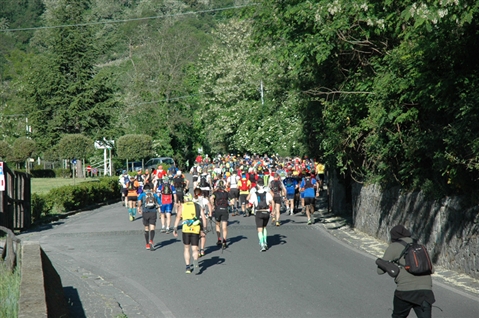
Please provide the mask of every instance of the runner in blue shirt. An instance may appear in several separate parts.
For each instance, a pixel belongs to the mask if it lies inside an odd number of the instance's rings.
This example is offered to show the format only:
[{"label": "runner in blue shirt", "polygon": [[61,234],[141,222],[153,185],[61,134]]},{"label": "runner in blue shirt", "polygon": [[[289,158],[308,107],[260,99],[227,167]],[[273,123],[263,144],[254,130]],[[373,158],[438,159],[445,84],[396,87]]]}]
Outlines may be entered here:
[{"label": "runner in blue shirt", "polygon": [[315,189],[317,183],[315,179],[311,177],[311,173],[307,172],[301,183],[300,187],[300,191],[302,191],[304,199],[304,202],[306,213],[308,220],[308,225],[313,224],[314,222],[314,207],[316,190]]},{"label": "runner in blue shirt", "polygon": [[294,210],[295,202],[294,204],[296,190],[298,187],[298,183],[297,179],[293,177],[292,172],[293,171],[288,171],[288,175],[287,176],[283,181],[283,183],[286,189],[286,203],[287,209],[286,213],[292,215],[294,215]]}]

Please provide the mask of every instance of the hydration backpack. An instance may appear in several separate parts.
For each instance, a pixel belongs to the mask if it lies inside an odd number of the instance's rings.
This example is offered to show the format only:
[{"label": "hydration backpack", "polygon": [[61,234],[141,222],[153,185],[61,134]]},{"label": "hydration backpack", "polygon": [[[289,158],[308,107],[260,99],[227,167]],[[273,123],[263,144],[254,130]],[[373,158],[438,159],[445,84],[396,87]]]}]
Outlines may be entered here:
[{"label": "hydration backpack", "polygon": [[414,239],[412,243],[408,243],[402,240],[397,241],[406,247],[405,248],[399,257],[392,261],[399,264],[399,260],[404,256],[405,262],[404,268],[410,273],[414,275],[427,275],[432,274],[433,270],[432,263],[428,252],[425,246],[420,244]]},{"label": "hydration backpack", "polygon": [[268,206],[266,200],[266,192],[261,192],[263,193],[257,192],[256,191],[257,201],[258,201],[257,208],[259,210],[263,210],[268,209]]},{"label": "hydration backpack", "polygon": [[217,191],[214,193],[215,199],[215,207],[220,209],[223,210],[227,209],[228,207],[228,193],[223,191]]},{"label": "hydration backpack", "polygon": [[163,182],[161,193],[164,195],[169,195],[173,192],[171,190],[171,186],[170,184],[165,182],[164,184]]},{"label": "hydration backpack", "polygon": [[146,196],[145,203],[145,207],[148,208],[156,208],[156,201],[154,195],[151,193],[147,193]]},{"label": "hydration backpack", "polygon": [[249,190],[248,185],[248,181],[245,179],[243,179],[239,182],[241,182],[240,189],[242,191],[247,191]]},{"label": "hydration backpack", "polygon": [[176,189],[183,189],[185,185],[185,182],[183,176],[178,176],[173,179],[174,181],[174,185]]},{"label": "hydration backpack", "polygon": [[271,189],[272,191],[275,195],[279,195],[281,191],[281,186],[280,182],[282,181],[273,180],[275,181],[272,181],[271,185]]},{"label": "hydration backpack", "polygon": [[207,178],[207,176],[205,175],[201,175],[200,178],[200,187],[208,187]]},{"label": "hydration backpack", "polygon": [[305,177],[304,180],[305,182],[304,187],[305,189],[312,188],[313,186],[312,182],[311,177]]}]

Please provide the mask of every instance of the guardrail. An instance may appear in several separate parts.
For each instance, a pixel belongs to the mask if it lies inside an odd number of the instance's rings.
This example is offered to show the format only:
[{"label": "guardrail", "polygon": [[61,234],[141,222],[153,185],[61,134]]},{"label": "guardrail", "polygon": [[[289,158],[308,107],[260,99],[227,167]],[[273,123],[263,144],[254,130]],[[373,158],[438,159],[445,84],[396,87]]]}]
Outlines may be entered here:
[{"label": "guardrail", "polygon": [[13,272],[17,264],[18,254],[19,249],[18,247],[21,240],[17,238],[11,230],[5,227],[0,226],[0,230],[7,234],[4,247],[3,248],[1,256],[1,260],[6,264],[7,269]]}]

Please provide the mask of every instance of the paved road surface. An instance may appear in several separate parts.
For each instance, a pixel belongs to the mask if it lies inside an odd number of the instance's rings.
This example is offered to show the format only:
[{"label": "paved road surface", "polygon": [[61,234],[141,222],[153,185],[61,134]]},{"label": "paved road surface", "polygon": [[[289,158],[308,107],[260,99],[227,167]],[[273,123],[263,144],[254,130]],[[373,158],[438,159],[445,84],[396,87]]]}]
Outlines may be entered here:
[{"label": "paved road surface", "polygon": [[[283,216],[284,225],[278,227],[268,226],[269,251],[261,254],[253,218],[231,217],[229,227],[229,248],[223,252],[216,248],[214,235],[208,235],[206,256],[200,260],[201,275],[185,274],[182,242],[170,235],[156,233],[155,251],[146,251],[141,220],[130,222],[125,208],[118,203],[74,215],[34,232],[22,234],[20,239],[39,241],[61,276],[65,292],[70,301],[72,317],[118,317],[122,314],[131,317],[385,317],[391,316],[392,301],[395,284],[387,275],[377,276],[373,256],[357,250],[331,235],[320,222],[309,227],[304,216]],[[479,310],[478,297],[435,282],[434,290],[437,301],[433,310],[433,317],[477,317]]]},{"label": "paved road surface", "polygon": [[[200,260],[201,275],[185,274],[181,242],[170,234],[156,234],[155,251],[146,251],[143,235],[141,219],[130,222],[125,208],[118,203],[91,211],[77,214],[38,231],[21,235],[22,240],[39,240],[61,276],[65,291],[70,300],[73,317],[117,317],[121,314],[131,317],[387,317],[391,315],[392,300],[395,284],[389,277],[377,275],[373,257],[350,247],[328,233],[321,223],[308,226],[304,216],[284,217],[284,224],[280,227],[269,226],[268,231],[270,250],[264,253],[260,252],[253,218],[231,217],[229,227],[229,248],[222,252],[214,246],[215,239],[208,236],[206,256]],[[434,317],[477,317],[479,306],[477,297],[437,284],[434,288],[438,305],[442,310],[433,307]]]}]

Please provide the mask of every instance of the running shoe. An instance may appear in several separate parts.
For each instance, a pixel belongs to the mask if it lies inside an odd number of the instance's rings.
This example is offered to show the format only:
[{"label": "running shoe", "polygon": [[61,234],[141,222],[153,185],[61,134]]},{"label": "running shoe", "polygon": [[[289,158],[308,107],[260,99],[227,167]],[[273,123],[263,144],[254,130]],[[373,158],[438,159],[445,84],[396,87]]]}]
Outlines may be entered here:
[{"label": "running shoe", "polygon": [[280,227],[280,222],[278,220],[275,225],[278,227],[279,225]]},{"label": "running shoe", "polygon": [[311,218],[310,220],[309,218],[307,224],[309,225],[313,224],[311,222]]},{"label": "running shoe", "polygon": [[146,244],[146,249],[149,250],[151,249],[150,244]]},{"label": "running shoe", "polygon": [[262,245],[261,248],[261,252],[265,252],[267,249],[265,245]]},{"label": "running shoe", "polygon": [[218,240],[216,244],[217,246],[221,246],[222,245],[222,241],[220,240]]},{"label": "running shoe", "polygon": [[161,232],[160,230],[161,233],[166,233],[166,232],[165,228],[161,228]]},{"label": "running shoe", "polygon": [[203,257],[205,254],[204,249],[200,249],[199,256],[199,257]]},{"label": "running shoe", "polygon": [[130,221],[134,221],[134,216],[130,214],[129,217]]},{"label": "running shoe", "polygon": [[228,246],[226,240],[223,240],[222,247],[224,249],[226,249]]},{"label": "running shoe", "polygon": [[200,273],[200,269],[198,264],[198,260],[194,260],[193,263],[194,268],[193,270],[195,275],[198,275]]},{"label": "running shoe", "polygon": [[188,274],[190,274],[192,272],[191,269],[190,265],[186,265],[186,269],[185,273]]},{"label": "running shoe", "polygon": [[170,228],[167,227],[165,232],[166,234],[170,234]]}]

